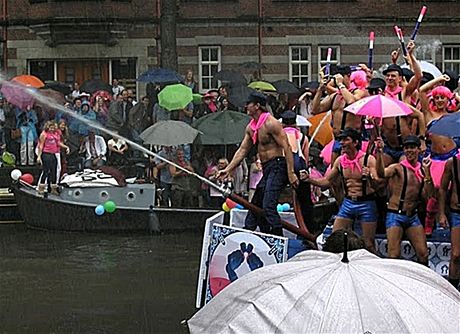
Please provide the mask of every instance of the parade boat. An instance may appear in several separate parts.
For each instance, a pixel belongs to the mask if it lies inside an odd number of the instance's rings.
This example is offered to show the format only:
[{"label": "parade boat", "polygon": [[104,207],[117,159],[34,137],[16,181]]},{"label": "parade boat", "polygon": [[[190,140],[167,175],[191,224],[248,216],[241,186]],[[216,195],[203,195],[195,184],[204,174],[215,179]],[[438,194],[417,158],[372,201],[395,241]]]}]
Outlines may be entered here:
[{"label": "parade boat", "polygon": [[[77,176],[73,175],[63,179],[60,194],[56,195],[49,193],[39,194],[36,187],[20,180],[12,184],[11,189],[14,194],[19,212],[28,227],[49,230],[91,232],[115,232],[119,231],[170,232],[202,229],[204,220],[219,211],[211,209],[191,208],[172,208],[155,206],[155,199],[156,185],[148,183],[129,183],[119,186],[114,178],[105,176],[99,171],[93,171],[96,179],[88,174]],[[96,207],[102,208],[107,201],[111,203],[111,209],[98,211]]]}]

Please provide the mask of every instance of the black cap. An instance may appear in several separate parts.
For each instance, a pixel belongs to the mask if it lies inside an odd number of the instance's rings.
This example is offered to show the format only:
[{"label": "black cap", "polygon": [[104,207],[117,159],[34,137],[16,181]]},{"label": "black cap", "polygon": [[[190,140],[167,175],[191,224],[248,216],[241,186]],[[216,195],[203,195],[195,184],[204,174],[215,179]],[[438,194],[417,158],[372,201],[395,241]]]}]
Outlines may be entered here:
[{"label": "black cap", "polygon": [[385,80],[384,80],[380,78],[372,78],[370,81],[368,86],[367,89],[380,89],[384,90],[386,86]]},{"label": "black cap", "polygon": [[330,73],[331,75],[340,74],[343,76],[347,75],[351,75],[352,71],[350,66],[346,65],[342,65],[332,66],[331,64],[330,69]]},{"label": "black cap", "polygon": [[430,73],[426,72],[422,72],[422,74],[421,85],[422,85],[434,79],[434,76]]},{"label": "black cap", "polygon": [[401,77],[403,74],[402,68],[398,65],[394,64],[390,64],[383,72],[383,75],[385,75],[389,72],[395,71],[398,72],[398,73]]},{"label": "black cap", "polygon": [[258,103],[262,106],[265,106],[267,102],[266,99],[266,98],[262,93],[256,92],[251,92],[247,99],[246,104],[253,103]]},{"label": "black cap", "polygon": [[358,140],[358,142],[361,138],[361,136],[360,132],[352,128],[347,128],[343,130],[341,130],[341,131],[337,138],[339,140],[349,137],[353,140]]},{"label": "black cap", "polygon": [[281,114],[282,122],[283,124],[288,125],[295,125],[297,116],[296,113],[290,110],[287,110]]},{"label": "black cap", "polygon": [[403,141],[403,147],[409,145],[417,145],[415,146],[419,147],[421,146],[421,142],[419,138],[417,136],[413,135],[408,135]]},{"label": "black cap", "polygon": [[447,74],[450,78],[450,80],[444,83],[444,87],[445,86],[451,90],[452,92],[456,89],[458,88],[459,75],[454,71],[450,70],[446,70],[443,74]]},{"label": "black cap", "polygon": [[412,77],[414,76],[414,72],[411,70],[407,68],[402,68],[402,74],[407,82],[409,82]]}]

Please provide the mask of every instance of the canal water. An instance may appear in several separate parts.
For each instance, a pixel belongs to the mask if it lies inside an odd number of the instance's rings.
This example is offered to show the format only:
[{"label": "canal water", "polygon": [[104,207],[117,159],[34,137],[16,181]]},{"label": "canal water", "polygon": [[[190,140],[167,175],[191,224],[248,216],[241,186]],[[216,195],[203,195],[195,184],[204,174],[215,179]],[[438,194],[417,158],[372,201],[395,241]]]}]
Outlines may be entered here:
[{"label": "canal water", "polygon": [[183,319],[190,318],[195,311],[195,295],[202,235],[198,233],[188,233],[153,236],[135,234],[115,235],[51,232],[30,230],[23,224],[8,225],[0,223],[0,333],[188,333],[187,329],[180,324]]}]

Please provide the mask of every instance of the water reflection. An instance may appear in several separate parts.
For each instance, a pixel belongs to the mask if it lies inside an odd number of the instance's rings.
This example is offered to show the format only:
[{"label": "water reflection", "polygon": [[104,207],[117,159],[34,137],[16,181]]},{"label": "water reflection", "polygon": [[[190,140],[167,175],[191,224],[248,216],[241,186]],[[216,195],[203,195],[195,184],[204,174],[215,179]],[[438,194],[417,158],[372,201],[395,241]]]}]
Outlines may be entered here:
[{"label": "water reflection", "polygon": [[201,245],[201,235],[192,233],[176,235],[150,236],[138,235],[111,235],[49,232],[28,230],[22,225],[0,225],[0,332],[29,332],[33,333],[54,332],[117,333],[187,332],[180,324],[181,320],[194,313],[196,281]]}]

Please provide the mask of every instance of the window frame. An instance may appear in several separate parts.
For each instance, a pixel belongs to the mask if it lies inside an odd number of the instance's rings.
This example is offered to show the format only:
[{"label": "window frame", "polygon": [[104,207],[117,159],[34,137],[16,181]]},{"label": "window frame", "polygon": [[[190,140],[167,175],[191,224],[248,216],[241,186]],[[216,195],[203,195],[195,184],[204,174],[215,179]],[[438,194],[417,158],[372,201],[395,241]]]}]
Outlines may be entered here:
[{"label": "window frame", "polygon": [[[206,76],[210,82],[209,89],[203,89],[203,76],[202,65],[208,65],[209,67],[213,65],[218,65],[218,71],[222,70],[221,69],[222,58],[221,53],[221,45],[203,45],[198,47],[198,76],[199,92],[205,92],[212,89],[218,89],[218,87],[212,87],[213,76],[215,73],[210,76]],[[202,61],[202,52],[206,49],[217,49],[217,53],[218,61]]]},{"label": "window frame", "polygon": [[[442,71],[444,72],[446,69],[446,63],[449,64],[458,64],[460,70],[460,44],[448,44],[442,46]],[[446,61],[445,57],[446,55],[446,48],[457,48],[459,51],[459,58],[457,59],[451,59]]]},{"label": "window frame", "polygon": [[[311,76],[312,62],[311,53],[312,49],[311,45],[289,45],[289,80],[292,82],[296,83],[297,79],[294,82],[293,75],[293,65],[299,65],[307,64],[307,72],[306,77],[307,77],[306,81],[311,81]],[[307,54],[308,60],[293,60],[292,57],[292,52],[294,48],[300,49],[302,48],[306,48],[307,50]],[[300,79],[299,86],[303,84],[302,78],[304,75],[303,76],[299,67],[299,75],[294,76]]]}]

